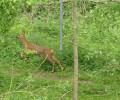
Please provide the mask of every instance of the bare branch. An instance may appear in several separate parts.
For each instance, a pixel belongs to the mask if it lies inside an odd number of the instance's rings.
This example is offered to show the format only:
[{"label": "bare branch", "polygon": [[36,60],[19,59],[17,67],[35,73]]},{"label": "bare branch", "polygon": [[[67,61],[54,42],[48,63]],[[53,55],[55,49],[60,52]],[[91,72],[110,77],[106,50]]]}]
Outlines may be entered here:
[{"label": "bare branch", "polygon": [[69,93],[73,91],[74,90],[71,90],[69,91],[63,95],[61,97],[59,100],[63,100],[61,99]]},{"label": "bare branch", "polygon": [[[48,56],[48,54],[46,57],[40,65],[32,74],[33,75],[41,66],[46,60]],[[19,89],[23,84],[23,81],[22,83],[15,89]],[[26,81],[30,78],[28,76],[28,79],[27,77],[25,81]],[[34,76],[36,77],[42,72],[42,70],[38,75]]]}]

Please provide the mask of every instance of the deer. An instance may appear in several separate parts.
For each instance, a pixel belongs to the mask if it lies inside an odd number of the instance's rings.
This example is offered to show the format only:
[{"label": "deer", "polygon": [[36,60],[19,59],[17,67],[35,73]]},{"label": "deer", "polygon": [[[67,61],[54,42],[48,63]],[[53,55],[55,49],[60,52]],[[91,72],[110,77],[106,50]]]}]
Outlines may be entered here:
[{"label": "deer", "polygon": [[[55,63],[56,61],[59,65],[63,73],[63,68],[60,62],[54,55],[54,50],[48,47],[41,46],[31,43],[27,41],[25,35],[25,31],[23,30],[21,34],[18,36],[16,37],[21,40],[22,40],[23,46],[24,44],[24,49],[22,49],[27,51],[28,50],[32,50],[37,51],[33,54],[36,55],[40,55],[44,57],[53,64],[52,72],[54,72],[55,67]],[[26,58],[25,53],[21,53],[21,57],[25,59],[26,60],[27,60],[27,56]]]}]

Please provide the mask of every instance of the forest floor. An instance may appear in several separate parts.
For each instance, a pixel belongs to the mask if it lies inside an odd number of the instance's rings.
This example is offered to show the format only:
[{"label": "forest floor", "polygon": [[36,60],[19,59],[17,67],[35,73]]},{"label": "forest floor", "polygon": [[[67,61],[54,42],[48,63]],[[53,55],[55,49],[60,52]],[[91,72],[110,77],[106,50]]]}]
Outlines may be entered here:
[{"label": "forest floor", "polygon": [[[3,73],[2,76],[5,75],[5,78],[7,78],[6,75],[9,76],[11,76],[9,80],[13,80],[10,82],[5,83],[8,84],[8,89],[6,86],[6,91],[3,92],[3,94],[7,92],[10,86],[10,84],[14,84],[12,86],[13,90],[10,90],[14,92],[15,91],[16,93],[20,91],[31,91],[40,90],[34,93],[36,94],[39,95],[44,95],[42,96],[41,96],[43,100],[59,100],[60,97],[69,91],[73,90],[73,84],[74,80],[73,79],[74,77],[73,70],[69,69],[67,69],[63,72],[60,71],[62,70],[57,70],[53,73],[50,71],[40,70],[42,69],[36,70],[36,67],[32,68],[25,68],[17,69],[18,67],[7,69],[2,67],[0,70]],[[120,85],[119,87],[120,80],[119,76],[117,74],[113,75],[96,74],[99,73],[98,71],[94,72],[89,72],[79,71],[78,82],[78,100],[119,100],[120,96],[119,93],[120,95],[119,89],[120,91]],[[72,100],[73,92],[71,92],[65,96],[63,100]],[[20,100],[17,98],[18,97],[13,95],[12,99],[16,99]],[[22,100],[26,100],[21,95],[23,94],[20,94],[21,98]],[[5,91],[4,87],[0,89]],[[29,79],[27,82],[26,79]],[[16,89],[16,88],[18,88],[17,92]],[[49,92],[52,91],[52,93]],[[46,99],[47,97],[49,99]],[[13,79],[11,78],[14,77]],[[28,98],[29,100],[29,95]],[[51,97],[52,99],[49,98]],[[46,93],[47,91],[47,95]],[[44,98],[45,96],[46,98]],[[23,85],[20,85],[21,84]]]},{"label": "forest floor", "polygon": [[[54,73],[50,72],[52,73],[44,71],[43,70],[39,73],[40,72],[32,74],[34,77],[45,79],[52,79],[58,81],[56,80],[63,81],[67,81],[74,82],[74,78],[67,77],[57,76],[56,75],[55,71]],[[13,72],[8,70],[1,69],[2,72],[5,73],[15,75],[13,76],[20,74],[24,74],[24,72],[20,72],[16,71]],[[91,84],[93,83],[91,81],[83,80],[78,80],[78,83],[83,83],[85,84],[90,83],[88,84],[92,83]],[[64,72],[61,72],[61,74],[65,74],[65,70]]]}]

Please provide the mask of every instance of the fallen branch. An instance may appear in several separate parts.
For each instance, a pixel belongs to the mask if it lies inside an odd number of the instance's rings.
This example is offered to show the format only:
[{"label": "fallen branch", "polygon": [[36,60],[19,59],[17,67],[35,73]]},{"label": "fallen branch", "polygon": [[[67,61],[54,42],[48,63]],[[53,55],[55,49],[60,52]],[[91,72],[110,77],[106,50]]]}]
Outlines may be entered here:
[{"label": "fallen branch", "polygon": [[59,100],[63,100],[61,99],[69,93],[73,91],[74,90],[71,90],[69,91],[63,95],[61,97]]},{"label": "fallen branch", "polygon": [[[40,65],[32,74],[33,75],[41,66],[46,60],[48,56],[48,54],[46,57]],[[24,82],[23,82],[15,89],[18,89],[22,86]],[[28,79],[27,77],[25,81],[26,81],[30,78],[28,76]],[[42,70],[38,75],[34,76],[36,77],[42,72]]]}]

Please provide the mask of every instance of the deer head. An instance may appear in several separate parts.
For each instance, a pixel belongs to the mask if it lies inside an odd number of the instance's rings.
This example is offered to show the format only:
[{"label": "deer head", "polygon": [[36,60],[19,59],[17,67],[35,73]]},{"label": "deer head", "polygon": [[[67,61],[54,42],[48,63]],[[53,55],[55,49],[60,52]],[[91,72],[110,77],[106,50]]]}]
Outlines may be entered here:
[{"label": "deer head", "polygon": [[25,31],[21,31],[23,32],[18,36],[17,37],[17,38],[23,40],[21,39],[25,39]]}]

